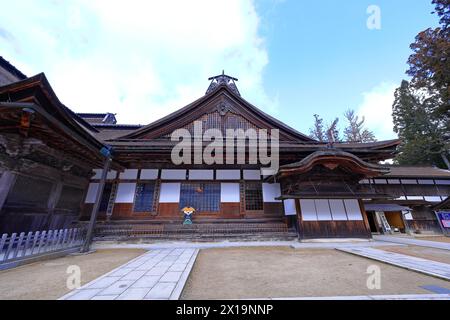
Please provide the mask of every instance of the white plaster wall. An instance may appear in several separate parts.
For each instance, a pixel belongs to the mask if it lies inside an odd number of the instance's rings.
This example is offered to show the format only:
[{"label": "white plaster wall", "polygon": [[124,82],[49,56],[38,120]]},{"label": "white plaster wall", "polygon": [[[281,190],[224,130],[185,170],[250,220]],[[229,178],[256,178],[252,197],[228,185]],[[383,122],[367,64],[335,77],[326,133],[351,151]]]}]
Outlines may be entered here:
[{"label": "white plaster wall", "polygon": [[300,202],[302,220],[307,221],[317,221],[317,217],[314,200],[310,199],[301,199]]},{"label": "white plaster wall", "polygon": [[159,202],[162,203],[178,203],[180,199],[180,190],[181,184],[179,183],[162,183],[161,185]]},{"label": "white plaster wall", "polygon": [[434,183],[434,181],[429,179],[419,179],[418,182],[419,184],[426,185],[433,185]]},{"label": "white plaster wall", "polygon": [[240,180],[240,170],[229,169],[225,169],[223,170],[216,170],[216,179],[219,180]]},{"label": "white plaster wall", "polygon": [[240,192],[239,183],[221,183],[221,202],[226,203],[236,203],[240,202]]},{"label": "white plaster wall", "polygon": [[261,171],[259,170],[243,170],[243,178],[246,180],[261,180]]},{"label": "white plaster wall", "polygon": [[189,180],[213,180],[214,178],[214,171],[212,170],[189,170]]},{"label": "white plaster wall", "polygon": [[342,199],[329,199],[329,202],[331,209],[333,221],[345,221],[347,220],[347,216],[343,201]]},{"label": "white plaster wall", "polygon": [[93,169],[93,170],[95,174],[91,179],[100,179],[101,177],[102,169]]},{"label": "white plaster wall", "polygon": [[414,179],[401,179],[401,183],[404,184],[417,184],[417,181]]},{"label": "white plaster wall", "polygon": [[317,199],[315,201],[317,216],[319,221],[331,221],[332,219],[330,207],[327,199]]},{"label": "white plaster wall", "polygon": [[358,200],[354,199],[345,199],[344,201],[347,213],[348,219],[349,220],[363,220],[362,213],[361,215],[361,210],[359,206]]},{"label": "white plaster wall", "polygon": [[281,200],[277,200],[274,198],[281,196],[281,191],[280,184],[278,183],[271,183],[273,184],[267,183],[263,183],[262,185],[263,197],[263,201],[266,202],[281,202]]},{"label": "white plaster wall", "polygon": [[440,197],[441,196],[426,196],[424,197],[425,201],[434,202],[438,202],[442,201]]},{"label": "white plaster wall", "polygon": [[140,175],[140,179],[151,180],[156,180],[158,176],[158,169],[142,169]]},{"label": "white plaster wall", "polygon": [[107,179],[115,179],[117,176],[117,171],[115,170],[112,170],[108,171],[107,175]]},{"label": "white plaster wall", "polygon": [[296,215],[296,211],[295,200],[293,199],[287,199],[283,201],[284,208],[285,214],[286,215]]},{"label": "white plaster wall", "polygon": [[134,198],[136,187],[136,183],[119,183],[118,186],[117,193],[115,201],[115,203],[132,203],[134,202]]},{"label": "white plaster wall", "polygon": [[137,179],[138,169],[125,169],[123,173],[122,171],[119,175],[119,178],[122,179]]},{"label": "white plaster wall", "polygon": [[180,169],[163,169],[161,175],[161,179],[170,180],[185,180],[186,178],[186,170]]}]

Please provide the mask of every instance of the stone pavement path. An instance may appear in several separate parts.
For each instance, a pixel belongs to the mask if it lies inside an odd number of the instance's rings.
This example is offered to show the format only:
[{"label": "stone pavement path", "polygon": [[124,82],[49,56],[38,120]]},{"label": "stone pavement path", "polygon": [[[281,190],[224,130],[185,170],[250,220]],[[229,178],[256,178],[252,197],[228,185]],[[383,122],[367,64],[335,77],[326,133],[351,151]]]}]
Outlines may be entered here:
[{"label": "stone pavement path", "polygon": [[368,247],[360,247],[356,248],[337,248],[337,250],[365,257],[383,262],[429,275],[441,278],[446,280],[450,280],[450,264],[443,263],[396,253],[390,252]]},{"label": "stone pavement path", "polygon": [[135,300],[154,299],[175,300],[179,298],[197,256],[199,250],[192,248],[177,248],[173,249],[162,249],[152,250],[138,257],[102,276],[60,298],[62,300]]},{"label": "stone pavement path", "polygon": [[414,245],[418,246],[427,247],[446,250],[450,250],[450,243],[440,242],[428,240],[423,240],[411,238],[394,236],[384,235],[373,235],[374,240],[395,243],[410,245]]}]

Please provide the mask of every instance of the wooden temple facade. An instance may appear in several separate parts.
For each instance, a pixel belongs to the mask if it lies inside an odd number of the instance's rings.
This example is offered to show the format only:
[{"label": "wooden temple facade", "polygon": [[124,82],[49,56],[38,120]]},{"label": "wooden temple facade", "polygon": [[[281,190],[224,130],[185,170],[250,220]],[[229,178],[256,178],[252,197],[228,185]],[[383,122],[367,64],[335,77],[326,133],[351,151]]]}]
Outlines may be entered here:
[{"label": "wooden temple facade", "polygon": [[[399,140],[382,141],[370,143],[324,143],[316,141],[266,114],[242,98],[233,78],[223,74],[212,78],[206,94],[183,108],[148,125],[120,125],[112,113],[75,113],[60,102],[43,74],[0,86],[0,232],[23,232],[49,228],[58,228],[89,219],[96,199],[105,159],[100,150],[108,146],[112,151],[111,169],[107,173],[99,204],[97,236],[108,238],[132,236],[182,238],[187,234],[232,235],[256,235],[298,237],[302,239],[331,237],[352,238],[370,238],[373,232],[395,232],[440,231],[432,206],[444,201],[450,194],[450,171],[429,167],[425,168],[386,166],[378,163],[395,156]],[[279,146],[269,152],[279,154],[279,171],[268,173],[262,170],[268,163],[249,161],[251,139],[245,140],[245,163],[197,163],[193,151],[191,163],[175,164],[171,153],[178,142],[170,138],[176,129],[195,135],[195,123],[201,123],[202,134],[209,129],[217,129],[225,135],[228,129],[254,130],[257,134],[264,129],[278,129]],[[187,206],[196,208],[192,225],[184,227],[181,209]],[[200,142],[197,151],[208,147],[208,143]]]}]

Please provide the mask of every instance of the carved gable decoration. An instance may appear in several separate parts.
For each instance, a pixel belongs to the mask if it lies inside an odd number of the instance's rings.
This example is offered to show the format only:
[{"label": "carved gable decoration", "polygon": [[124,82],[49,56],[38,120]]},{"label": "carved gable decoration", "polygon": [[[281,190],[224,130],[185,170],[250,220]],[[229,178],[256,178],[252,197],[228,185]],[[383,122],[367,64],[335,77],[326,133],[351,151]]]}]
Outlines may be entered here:
[{"label": "carved gable decoration", "polygon": [[213,128],[221,130],[225,137],[226,129],[244,129],[242,130],[254,129],[257,131],[261,129],[267,129],[269,134],[271,129],[279,129],[279,137],[281,141],[311,141],[312,139],[298,132],[266,114],[249,103],[226,86],[221,87],[188,105],[169,115],[137,130],[132,133],[122,137],[125,139],[165,139],[170,138],[171,134],[177,129],[183,128],[188,130],[193,134],[194,121],[202,121],[202,131]]},{"label": "carved gable decoration", "polygon": [[[242,129],[245,131],[249,129],[254,129],[257,133],[260,129],[254,124],[243,117],[237,114],[227,110],[220,109],[220,110],[207,114],[205,114],[199,118],[183,126],[182,128],[187,129],[192,136],[194,133],[194,123],[197,121],[201,122],[202,126],[202,133],[209,129],[217,129],[221,130],[223,136],[226,136],[226,129]],[[170,138],[171,134],[172,133],[168,133],[162,136],[163,137]]]}]

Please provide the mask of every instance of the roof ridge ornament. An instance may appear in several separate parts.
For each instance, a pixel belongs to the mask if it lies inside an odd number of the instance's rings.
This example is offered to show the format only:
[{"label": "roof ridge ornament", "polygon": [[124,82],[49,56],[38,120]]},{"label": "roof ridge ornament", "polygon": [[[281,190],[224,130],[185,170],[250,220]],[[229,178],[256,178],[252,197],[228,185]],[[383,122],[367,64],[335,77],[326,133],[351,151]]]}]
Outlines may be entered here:
[{"label": "roof ridge ornament", "polygon": [[225,74],[223,69],[222,74],[208,78],[211,82],[206,92],[206,94],[208,94],[215,90],[215,89],[221,85],[225,85],[233,92],[239,96],[240,96],[240,93],[236,86],[235,81],[238,81],[238,79],[234,77]]},{"label": "roof ridge ornament", "polygon": [[336,141],[334,133],[336,129],[337,121],[338,123],[338,118],[336,118],[333,122],[329,128],[326,132],[328,140],[327,147],[328,148],[334,148],[334,144]]}]

